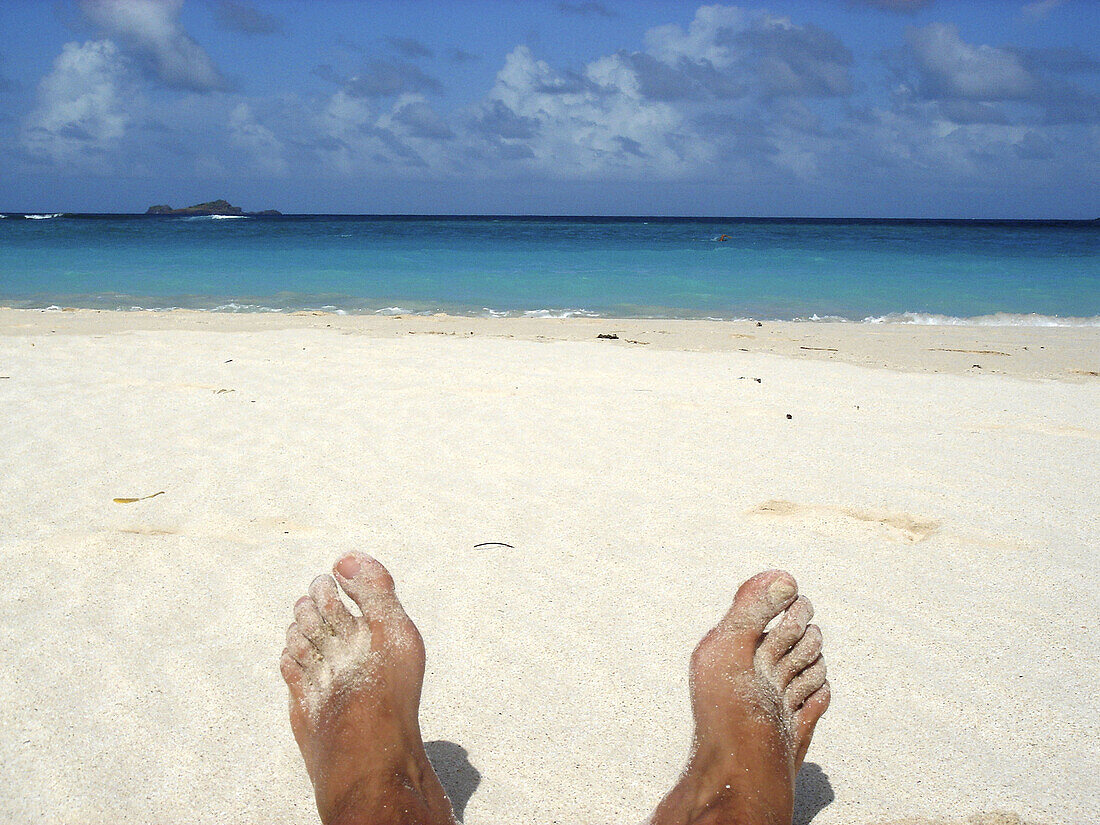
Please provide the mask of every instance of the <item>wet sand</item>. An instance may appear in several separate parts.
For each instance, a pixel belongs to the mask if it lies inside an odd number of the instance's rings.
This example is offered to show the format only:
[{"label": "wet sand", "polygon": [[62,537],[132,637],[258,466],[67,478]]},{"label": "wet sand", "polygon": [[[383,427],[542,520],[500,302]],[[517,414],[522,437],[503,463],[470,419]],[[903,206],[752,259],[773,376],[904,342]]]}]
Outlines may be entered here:
[{"label": "wet sand", "polygon": [[10,778],[0,796],[0,821],[66,823],[312,823],[311,792],[290,734],[277,660],[293,601],[344,550],[361,547],[388,564],[429,648],[422,716],[425,740],[467,824],[641,821],[678,774],[690,738],[687,655],[745,577],[768,566],[791,569],[818,610],[835,694],[800,777],[799,823],[965,822],[997,810],[1028,823],[1087,823],[1100,793],[1092,755],[1100,730],[1094,630],[1100,620],[1097,494],[1100,483],[1100,329],[939,327],[699,322],[25,311],[0,309],[0,627],[0,674],[8,690],[0,711],[0,756]]}]

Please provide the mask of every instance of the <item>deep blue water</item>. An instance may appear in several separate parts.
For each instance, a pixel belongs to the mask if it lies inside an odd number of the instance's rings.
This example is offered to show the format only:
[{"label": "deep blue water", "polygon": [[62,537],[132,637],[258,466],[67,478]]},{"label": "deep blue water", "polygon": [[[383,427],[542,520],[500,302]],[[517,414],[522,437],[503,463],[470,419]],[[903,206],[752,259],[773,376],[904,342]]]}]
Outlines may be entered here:
[{"label": "deep blue water", "polygon": [[704,219],[431,218],[344,216],[221,219],[130,216],[62,216],[33,220],[11,215],[0,221],[0,305],[31,307],[59,305],[125,309],[183,307],[231,311],[326,309],[353,312],[402,311],[482,314],[589,313],[611,316],[891,319],[944,321],[976,318],[999,323],[1043,323],[1053,319],[1080,319],[1100,325],[1100,222],[972,222]]}]

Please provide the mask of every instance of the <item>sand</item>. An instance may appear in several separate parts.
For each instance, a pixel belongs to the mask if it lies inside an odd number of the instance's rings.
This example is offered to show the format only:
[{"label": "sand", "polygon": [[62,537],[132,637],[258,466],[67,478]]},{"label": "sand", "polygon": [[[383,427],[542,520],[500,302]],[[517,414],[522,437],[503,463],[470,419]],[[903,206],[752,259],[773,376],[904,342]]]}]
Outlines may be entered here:
[{"label": "sand", "polygon": [[527,319],[400,318],[0,310],[0,683],[1,822],[25,823],[310,823],[315,817],[308,783],[291,737],[277,661],[294,599],[346,549],[364,548],[388,565],[429,649],[421,719],[429,750],[466,823],[640,823],[678,774],[690,740],[686,663],[693,644],[725,609],[739,581],[766,567],[788,568],[818,609],[834,696],[801,775],[796,822],[855,824],[900,821],[1083,823],[1094,821],[1100,796],[1094,753],[1100,741],[1098,499],[1100,480],[1100,330]]}]

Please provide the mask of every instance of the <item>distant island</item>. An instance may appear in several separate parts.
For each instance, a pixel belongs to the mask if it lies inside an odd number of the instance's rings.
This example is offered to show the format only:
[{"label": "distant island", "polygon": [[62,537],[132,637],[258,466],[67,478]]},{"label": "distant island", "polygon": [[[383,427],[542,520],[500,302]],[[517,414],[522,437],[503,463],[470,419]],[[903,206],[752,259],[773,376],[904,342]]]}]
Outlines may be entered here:
[{"label": "distant island", "polygon": [[258,212],[244,212],[240,207],[234,206],[223,199],[216,200],[181,208],[173,208],[168,205],[154,205],[149,207],[145,214],[150,215],[185,216],[277,216],[283,214],[276,210],[266,210]]}]

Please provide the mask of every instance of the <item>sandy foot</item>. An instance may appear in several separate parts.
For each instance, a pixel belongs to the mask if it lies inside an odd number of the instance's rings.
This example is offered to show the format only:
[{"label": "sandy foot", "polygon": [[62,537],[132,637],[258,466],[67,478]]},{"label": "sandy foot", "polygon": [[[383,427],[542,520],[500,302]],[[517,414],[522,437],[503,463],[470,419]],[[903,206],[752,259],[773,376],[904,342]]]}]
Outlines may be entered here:
[{"label": "sandy foot", "polygon": [[[771,571],[756,575],[741,586],[728,613],[697,645],[691,663],[691,695],[695,721],[695,739],[689,762],[677,786],[659,803],[651,825],[719,823],[791,825],[795,778],[807,752],[815,725],[830,703],[820,629],[808,623],[814,614],[809,600],[797,595],[797,584],[787,572]],[[783,612],[783,617],[769,633],[764,628]]]},{"label": "sandy foot", "polygon": [[315,791],[318,810],[324,825],[415,823],[419,825],[455,825],[452,808],[425,753],[418,722],[418,711],[425,666],[423,639],[397,599],[392,577],[378,561],[358,552],[342,558],[333,568],[335,579],[364,615],[355,617],[340,600],[334,579],[327,575],[316,578],[294,608],[295,622],[289,627],[280,665],[290,692],[290,722]]}]

